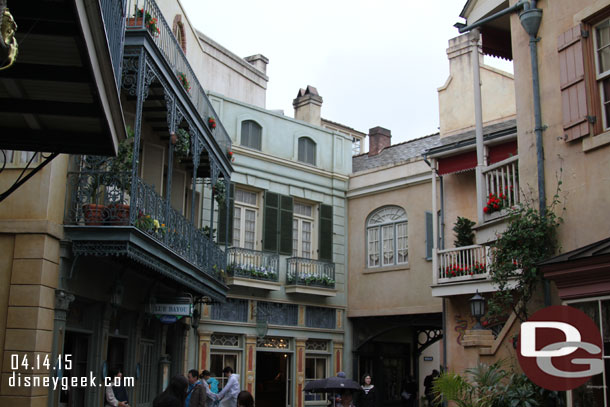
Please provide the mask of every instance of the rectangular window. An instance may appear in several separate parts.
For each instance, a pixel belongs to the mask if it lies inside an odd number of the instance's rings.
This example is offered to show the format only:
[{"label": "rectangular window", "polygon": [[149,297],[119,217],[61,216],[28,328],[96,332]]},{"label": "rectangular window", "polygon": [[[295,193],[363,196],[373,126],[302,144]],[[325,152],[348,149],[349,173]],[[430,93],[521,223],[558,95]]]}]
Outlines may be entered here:
[{"label": "rectangular window", "polygon": [[382,261],[382,266],[390,265],[394,265],[394,225],[387,225],[382,227],[383,252]]},{"label": "rectangular window", "polygon": [[376,267],[380,265],[379,258],[379,227],[368,228],[368,267]]},{"label": "rectangular window", "polygon": [[601,102],[601,106],[603,122],[603,128],[606,129],[610,128],[610,19],[606,19],[594,27],[595,33],[594,38],[594,42],[596,65],[596,79],[598,83]]},{"label": "rectangular window", "polygon": [[235,189],[233,221],[233,246],[249,249],[256,250],[256,221],[258,213],[258,195],[256,192],[239,189]]},{"label": "rectangular window", "polygon": [[293,235],[292,253],[293,257],[313,258],[313,248],[314,210],[313,205],[309,205],[302,203],[295,202],[293,206]]},{"label": "rectangular window", "polygon": [[397,253],[397,264],[402,264],[407,263],[408,256],[407,233],[407,222],[403,223],[398,223],[396,226]]},{"label": "rectangular window", "polygon": [[[306,383],[310,382],[314,380],[322,379],[327,377],[328,361],[328,356],[320,355],[306,355],[305,378]],[[323,401],[327,399],[325,393],[305,393],[305,401]]]},{"label": "rectangular window", "polygon": [[306,311],[305,325],[311,328],[336,329],[336,310],[332,308],[307,306]]},{"label": "rectangular window", "polygon": [[212,351],[210,355],[210,370],[212,377],[215,377],[219,381],[218,388],[219,391],[225,386],[228,380],[223,374],[222,372],[225,367],[229,366],[233,369],[234,373],[240,374],[238,362],[239,362],[239,353],[235,352],[228,353],[222,352],[218,352]]}]

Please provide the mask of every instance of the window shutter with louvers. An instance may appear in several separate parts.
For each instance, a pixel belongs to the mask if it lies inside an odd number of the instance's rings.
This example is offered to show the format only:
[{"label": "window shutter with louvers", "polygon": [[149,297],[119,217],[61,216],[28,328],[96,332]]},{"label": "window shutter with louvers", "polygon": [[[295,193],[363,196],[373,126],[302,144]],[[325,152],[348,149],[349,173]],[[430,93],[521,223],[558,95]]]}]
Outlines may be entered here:
[{"label": "window shutter with louvers", "polygon": [[333,260],[333,207],[329,205],[320,204],[319,235],[319,260],[322,260],[332,262]]},{"label": "window shutter with louvers", "polygon": [[588,121],[587,95],[586,90],[585,75],[583,55],[583,46],[581,40],[581,26],[575,26],[566,32],[560,35],[558,39],[558,48],[560,75],[560,86],[562,98],[563,120],[563,125],[565,141],[571,141],[590,134],[590,125]]},{"label": "window shutter with louvers", "polygon": [[279,253],[281,254],[292,255],[293,231],[293,198],[291,197],[282,195],[280,198],[280,207],[279,232]]},{"label": "window shutter with louvers", "polygon": [[218,239],[217,240],[218,244],[224,245],[226,240],[228,247],[232,246],[233,224],[234,198],[235,193],[234,190],[234,184],[231,183],[229,187],[228,196],[227,198],[229,203],[229,215],[228,234],[227,238],[226,231],[226,205],[219,206],[218,210],[217,235]]},{"label": "window shutter with louvers", "polygon": [[426,260],[432,260],[433,244],[433,220],[431,212],[425,211],[426,231]]},{"label": "window shutter with louvers", "polygon": [[280,195],[266,191],[264,195],[264,213],[263,236],[263,251],[277,252],[278,250],[279,215],[279,203]]}]

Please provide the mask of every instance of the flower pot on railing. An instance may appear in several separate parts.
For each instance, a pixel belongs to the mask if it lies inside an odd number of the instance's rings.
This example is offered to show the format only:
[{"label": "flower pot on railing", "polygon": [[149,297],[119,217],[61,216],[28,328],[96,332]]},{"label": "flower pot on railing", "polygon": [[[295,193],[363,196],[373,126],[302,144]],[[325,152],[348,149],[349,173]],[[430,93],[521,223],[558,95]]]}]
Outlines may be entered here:
[{"label": "flower pot on railing", "polygon": [[85,224],[89,226],[100,226],[104,224],[105,215],[108,209],[106,205],[96,204],[91,203],[83,205],[82,209],[84,214]]},{"label": "flower pot on railing", "polygon": [[121,226],[129,225],[129,221],[130,205],[118,203],[114,203],[107,206],[111,215],[110,219],[107,223],[110,225],[114,225]]}]

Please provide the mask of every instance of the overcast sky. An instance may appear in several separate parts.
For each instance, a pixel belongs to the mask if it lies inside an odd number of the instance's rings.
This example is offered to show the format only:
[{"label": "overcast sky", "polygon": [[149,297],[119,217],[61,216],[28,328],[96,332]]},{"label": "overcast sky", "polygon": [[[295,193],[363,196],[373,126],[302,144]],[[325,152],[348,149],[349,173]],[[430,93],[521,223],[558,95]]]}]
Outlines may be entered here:
[{"label": "overcast sky", "polygon": [[366,133],[372,127],[381,126],[391,130],[393,144],[435,133],[439,127],[437,88],[443,85],[449,74],[446,52],[448,40],[458,35],[453,23],[463,20],[458,16],[466,0],[379,0],[375,1],[353,0],[311,0],[298,2],[286,0],[180,0],[192,24],[199,30],[237,55],[243,57],[260,53],[269,59],[268,70],[267,109],[282,109],[287,116],[294,117],[292,103],[299,89],[312,84],[323,98],[322,117],[349,126]]}]

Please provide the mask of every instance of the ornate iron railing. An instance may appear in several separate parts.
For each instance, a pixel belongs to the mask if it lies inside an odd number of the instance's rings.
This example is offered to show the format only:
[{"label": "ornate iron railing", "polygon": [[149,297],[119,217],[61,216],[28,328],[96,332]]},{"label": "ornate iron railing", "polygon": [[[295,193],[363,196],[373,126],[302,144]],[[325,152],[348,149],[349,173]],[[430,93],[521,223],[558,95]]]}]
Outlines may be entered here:
[{"label": "ornate iron railing", "polygon": [[488,166],[482,171],[485,181],[485,201],[484,214],[488,217],[495,212],[498,212],[505,208],[509,208],[520,203],[518,165],[518,156],[514,156],[500,162]]},{"label": "ornate iron railing", "polygon": [[101,0],[100,2],[106,35],[110,51],[117,89],[120,87],[121,79],[121,68],[123,57],[123,51],[125,28],[126,6],[126,0]]},{"label": "ornate iron railing", "polygon": [[490,256],[488,247],[477,245],[473,245],[437,251],[438,261],[438,268],[436,271],[437,282],[439,283],[484,278],[489,276],[488,270],[489,258]]},{"label": "ornate iron railing", "polygon": [[[226,258],[224,253],[206,234],[180,213],[169,205],[168,201],[157,193],[153,187],[145,183],[138,177],[132,178],[131,172],[108,172],[108,157],[84,156],[77,164],[81,171],[68,173],[68,192],[65,219],[65,224],[95,226],[133,226],[195,266],[218,279],[226,267]],[[132,185],[134,184],[135,196],[129,196]],[[135,211],[134,221],[129,220],[131,211]]]},{"label": "ornate iron railing", "polygon": [[242,248],[232,247],[227,250],[227,274],[230,276],[278,282],[279,278],[279,256],[275,254],[259,251]]},{"label": "ornate iron railing", "polygon": [[[231,147],[231,140],[213,108],[205,92],[168,24],[154,0],[128,0],[127,11],[126,29],[147,31],[173,70],[177,80],[188,95],[207,126],[213,134],[222,151],[227,152]],[[210,118],[214,119],[215,126],[210,125]]]},{"label": "ornate iron railing", "polygon": [[327,262],[305,258],[293,257],[287,259],[287,270],[286,285],[299,285],[314,286],[326,288],[335,288],[335,267],[334,263]]}]

